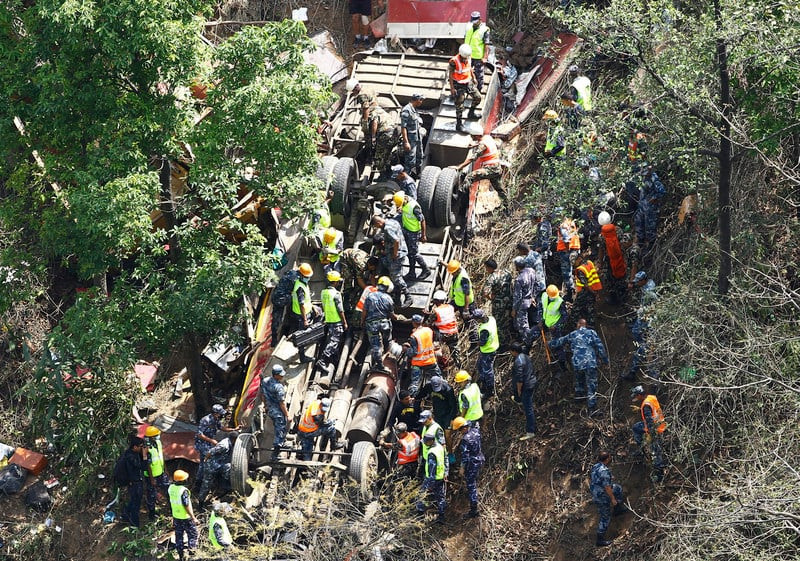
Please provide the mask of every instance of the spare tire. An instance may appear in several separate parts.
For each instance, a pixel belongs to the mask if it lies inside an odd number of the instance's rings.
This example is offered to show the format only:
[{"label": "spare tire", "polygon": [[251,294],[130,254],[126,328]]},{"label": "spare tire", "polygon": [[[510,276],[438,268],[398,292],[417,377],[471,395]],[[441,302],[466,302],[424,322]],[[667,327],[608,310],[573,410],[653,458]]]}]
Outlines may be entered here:
[{"label": "spare tire", "polygon": [[315,175],[319,179],[322,181],[326,190],[329,188],[333,180],[333,171],[334,167],[339,160],[336,156],[323,156],[319,161]]},{"label": "spare tire", "polygon": [[249,433],[241,433],[234,444],[232,455],[231,464],[230,480],[232,489],[243,496],[247,496],[253,491],[248,482],[249,474],[249,461],[254,445],[255,439],[253,434]]},{"label": "spare tire", "polygon": [[443,169],[430,165],[423,168],[419,179],[417,195],[417,201],[420,205],[426,220],[433,225],[434,217],[433,200],[438,178]]},{"label": "spare tire", "polygon": [[364,499],[371,499],[372,491],[372,487],[377,478],[378,460],[374,444],[369,441],[361,441],[356,443],[353,447],[348,469],[348,474],[357,484],[360,496]]},{"label": "spare tire", "polygon": [[351,158],[342,158],[334,165],[332,173],[333,177],[330,187],[334,194],[330,204],[330,210],[332,214],[345,216],[349,216],[350,212],[349,192],[351,183],[354,181],[357,175],[357,169],[355,161]]},{"label": "spare tire", "polygon": [[458,170],[451,168],[443,168],[437,179],[433,200],[433,211],[434,216],[433,225],[439,227],[446,227],[456,222],[456,215],[460,208],[459,204],[460,199],[458,191],[458,186],[459,174]]}]

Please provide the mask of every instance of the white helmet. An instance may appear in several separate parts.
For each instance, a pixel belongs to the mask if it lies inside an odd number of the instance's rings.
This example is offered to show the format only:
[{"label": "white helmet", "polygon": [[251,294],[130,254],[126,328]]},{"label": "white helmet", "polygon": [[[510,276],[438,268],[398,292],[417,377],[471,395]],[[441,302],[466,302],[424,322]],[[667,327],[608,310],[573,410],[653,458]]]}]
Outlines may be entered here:
[{"label": "white helmet", "polygon": [[460,45],[459,50],[459,54],[460,56],[465,58],[473,56],[472,55],[472,47],[468,44],[465,43]]},{"label": "white helmet", "polygon": [[327,412],[330,408],[332,401],[331,399],[326,397],[326,398],[321,399],[320,403],[323,411]]},{"label": "white helmet", "polygon": [[351,78],[346,81],[345,86],[347,92],[351,92],[355,90],[358,85],[359,87],[359,81],[355,78]]},{"label": "white helmet", "polygon": [[436,290],[433,295],[433,300],[440,301],[445,301],[446,299],[446,293],[442,290]]},{"label": "white helmet", "polygon": [[482,125],[478,122],[473,122],[469,123],[468,129],[468,133],[473,136],[484,136],[484,129]]},{"label": "white helmet", "polygon": [[603,211],[599,213],[598,218],[598,222],[601,226],[609,224],[611,222],[611,218],[610,214],[606,211]]}]

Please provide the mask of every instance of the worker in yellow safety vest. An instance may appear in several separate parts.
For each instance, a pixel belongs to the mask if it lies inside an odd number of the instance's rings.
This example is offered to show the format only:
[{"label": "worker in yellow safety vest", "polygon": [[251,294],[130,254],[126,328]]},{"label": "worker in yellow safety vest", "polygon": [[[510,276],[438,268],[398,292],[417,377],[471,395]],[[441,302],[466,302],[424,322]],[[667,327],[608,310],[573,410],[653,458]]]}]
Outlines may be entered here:
[{"label": "worker in yellow safety vest", "polygon": [[472,11],[469,23],[467,27],[463,43],[471,47],[471,62],[476,80],[476,85],[478,92],[482,91],[484,83],[484,64],[488,57],[488,52],[487,45],[491,45],[491,36],[489,27],[482,20],[480,11]]},{"label": "worker in yellow safety vest", "polygon": [[213,504],[213,509],[208,522],[209,541],[214,549],[218,550],[230,548],[233,544],[232,537],[224,516],[233,510],[229,503],[221,502],[217,502]]},{"label": "worker in yellow safety vest", "polygon": [[[312,310],[311,294],[308,284],[313,274],[313,268],[307,263],[302,263],[298,270],[300,275],[293,285],[291,296],[292,303],[292,307],[287,319],[288,332],[292,333],[303,330],[310,326],[310,318]],[[300,346],[298,349],[299,358],[301,363],[313,362],[313,358],[305,355],[305,346]]]},{"label": "worker in yellow safety vest", "polygon": [[468,421],[472,421],[477,424],[482,418],[483,414],[480,389],[477,383],[472,382],[472,378],[468,372],[462,370],[456,373],[454,380],[456,388],[460,390],[458,396],[458,403],[461,417],[464,417]]},{"label": "worker in yellow safety vest", "polygon": [[186,545],[184,538],[188,539],[189,556],[197,548],[198,534],[197,526],[198,521],[193,512],[191,501],[191,495],[189,489],[185,486],[189,476],[185,470],[176,470],[173,474],[173,483],[169,486],[168,490],[175,537],[176,550],[180,561],[184,561]]},{"label": "worker in yellow safety vest", "polygon": [[145,438],[144,451],[146,455],[144,475],[146,503],[150,520],[155,520],[156,510],[157,493],[160,490],[163,496],[167,496],[167,490],[169,486],[169,480],[165,470],[165,464],[163,451],[163,447],[160,436],[161,432],[157,427],[150,425],[145,430]]},{"label": "worker in yellow safety vest", "polygon": [[484,396],[493,396],[495,392],[495,385],[494,362],[497,351],[500,346],[500,339],[495,318],[489,315],[483,309],[476,309],[473,316],[478,322],[479,349],[480,353],[476,363],[476,369],[478,373],[478,383]]},{"label": "worker in yellow safety vest", "polygon": [[318,370],[328,372],[334,360],[338,356],[343,336],[348,327],[343,304],[343,300],[340,290],[342,282],[342,276],[338,271],[332,270],[327,273],[328,286],[321,293],[321,297],[326,333],[325,345],[320,360],[315,364]]}]

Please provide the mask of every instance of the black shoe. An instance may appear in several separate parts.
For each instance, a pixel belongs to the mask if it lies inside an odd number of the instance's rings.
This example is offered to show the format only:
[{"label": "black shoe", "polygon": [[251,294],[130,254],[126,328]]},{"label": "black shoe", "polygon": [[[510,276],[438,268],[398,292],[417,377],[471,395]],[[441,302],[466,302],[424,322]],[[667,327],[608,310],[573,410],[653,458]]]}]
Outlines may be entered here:
[{"label": "black shoe", "polygon": [[430,269],[425,269],[427,270],[423,270],[417,278],[417,280],[423,280],[427,278],[431,275],[431,273]]},{"label": "black shoe", "polygon": [[331,450],[339,450],[344,448],[346,444],[344,441],[337,441],[331,445]]},{"label": "black shoe", "polygon": [[480,119],[482,115],[478,113],[473,109],[470,109],[469,113],[468,111],[467,119],[470,119],[475,120]]},{"label": "black shoe", "polygon": [[605,539],[605,533],[602,534],[600,533],[597,534],[596,545],[598,547],[603,547],[611,545],[611,541]]},{"label": "black shoe", "polygon": [[299,361],[302,364],[306,364],[314,361],[313,357],[311,357],[303,355],[304,356],[300,356]]},{"label": "black shoe", "polygon": [[401,307],[407,307],[412,303],[412,299],[411,294],[407,292],[401,295],[400,304]]},{"label": "black shoe", "polygon": [[456,131],[461,132],[466,132],[463,122],[461,118],[457,118],[456,123]]}]

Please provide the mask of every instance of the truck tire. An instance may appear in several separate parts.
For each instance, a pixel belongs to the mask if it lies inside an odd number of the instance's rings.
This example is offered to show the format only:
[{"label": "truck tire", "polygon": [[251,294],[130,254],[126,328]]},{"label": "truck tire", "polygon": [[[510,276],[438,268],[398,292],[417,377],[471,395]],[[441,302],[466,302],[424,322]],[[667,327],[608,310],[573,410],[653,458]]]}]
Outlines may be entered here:
[{"label": "truck tire", "polygon": [[358,441],[353,447],[348,469],[348,475],[356,482],[361,497],[367,499],[371,497],[372,493],[372,486],[376,479],[377,475],[378,460],[374,444],[369,441]]},{"label": "truck tire", "polygon": [[249,475],[249,460],[254,446],[255,438],[253,434],[249,433],[241,433],[234,444],[231,462],[231,484],[233,491],[243,496],[249,495],[252,490],[251,486],[247,482]]},{"label": "truck tire", "polygon": [[318,164],[315,176],[322,181],[325,189],[329,188],[333,179],[333,169],[340,159],[335,156],[323,156]]},{"label": "truck tire", "polygon": [[341,215],[345,217],[349,216],[350,212],[349,195],[350,185],[357,175],[356,162],[351,158],[340,158],[333,168],[333,177],[330,188],[334,193],[333,197],[330,203],[330,210],[332,215]]},{"label": "truck tire", "polygon": [[433,200],[433,211],[434,216],[433,225],[439,227],[445,227],[455,223],[458,206],[452,197],[459,192],[457,191],[459,176],[459,172],[451,168],[442,169],[437,179]]},{"label": "truck tire", "polygon": [[437,166],[430,165],[423,167],[418,184],[418,193],[417,201],[420,205],[426,220],[433,224],[434,218],[433,199],[438,179],[440,174],[443,170]]}]

